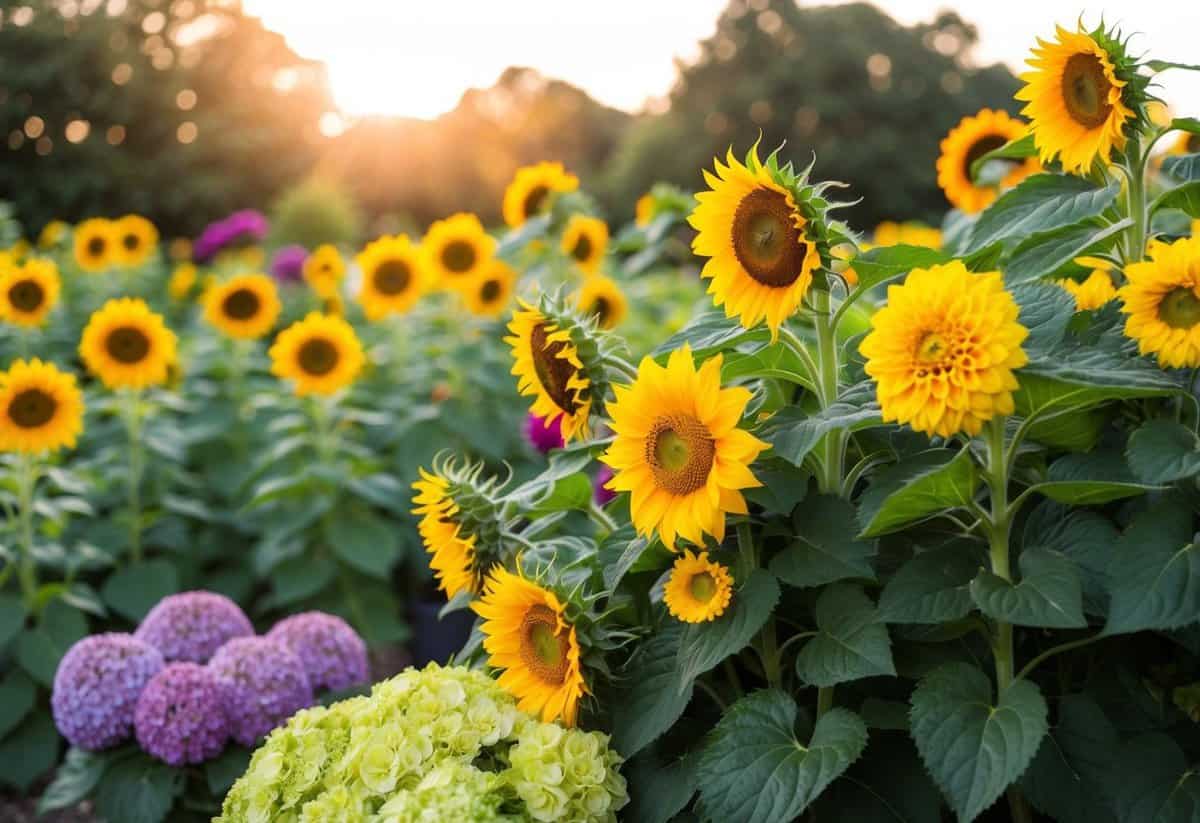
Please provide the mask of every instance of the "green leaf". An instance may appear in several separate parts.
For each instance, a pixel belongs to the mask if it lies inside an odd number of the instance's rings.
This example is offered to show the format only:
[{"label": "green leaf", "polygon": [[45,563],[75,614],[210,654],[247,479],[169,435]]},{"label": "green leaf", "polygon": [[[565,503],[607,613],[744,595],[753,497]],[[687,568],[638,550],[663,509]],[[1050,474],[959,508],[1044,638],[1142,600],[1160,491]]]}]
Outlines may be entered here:
[{"label": "green leaf", "polygon": [[1055,461],[1048,469],[1046,479],[1034,486],[1038,492],[1057,502],[1078,505],[1095,505],[1142,494],[1160,487],[1138,481],[1131,473],[1122,455],[1114,452],[1096,452],[1088,454],[1068,454]]},{"label": "green leaf", "polygon": [[293,604],[318,594],[334,579],[337,571],[337,565],[332,559],[323,556],[313,557],[302,555],[283,560],[270,574],[272,588],[271,603],[272,607],[281,607]]},{"label": "green leaf", "polygon": [[123,823],[159,823],[166,818],[184,787],[185,772],[166,765],[139,751],[135,751],[111,764],[102,777],[97,787],[94,798],[97,812],[107,820],[119,820]]},{"label": "green leaf", "polygon": [[950,255],[938,250],[925,247],[899,244],[885,247],[877,247],[855,257],[848,265],[853,268],[859,279],[856,291],[861,291],[872,288],[888,280],[908,272],[915,268],[926,268],[930,266],[947,263],[951,259]]},{"label": "green leaf", "polygon": [[557,480],[536,503],[522,513],[531,519],[536,519],[551,514],[566,511],[587,510],[592,499],[593,491],[591,478],[582,471]]},{"label": "green leaf", "polygon": [[1042,282],[1032,282],[1019,285],[1011,289],[1011,294],[1020,308],[1018,320],[1030,333],[1023,346],[1027,352],[1035,348],[1050,349],[1062,340],[1075,313],[1075,299],[1062,287]]},{"label": "green leaf", "polygon": [[1111,635],[1151,629],[1162,630],[1178,628],[1200,620],[1200,556],[1195,543],[1195,530],[1190,508],[1178,501],[1168,500],[1136,515],[1117,542],[1109,569],[1111,596],[1109,619],[1104,631]]},{"label": "green leaf", "polygon": [[818,634],[805,643],[796,660],[796,671],[801,680],[813,686],[824,687],[872,676],[895,674],[887,628],[878,618],[875,605],[859,587],[843,584],[825,587],[814,608]]},{"label": "green leaf", "polygon": [[878,473],[859,501],[858,521],[864,536],[875,536],[897,530],[908,524],[968,504],[974,493],[977,479],[966,449],[956,452],[946,449],[932,449],[916,455]]},{"label": "green leaf", "polygon": [[[907,735],[889,734],[873,735],[864,755],[822,794],[812,816],[816,821],[848,821],[854,823],[941,823],[942,800],[940,792],[924,769],[914,745]],[[907,705],[900,704],[906,714]]]},{"label": "green leaf", "polygon": [[1026,134],[999,147],[977,158],[972,162],[969,173],[972,180],[976,179],[984,167],[990,162],[997,160],[1011,160],[1022,159],[1037,156],[1038,152],[1032,134]]},{"label": "green leaf", "polygon": [[21,669],[13,668],[0,681],[0,738],[2,738],[23,721],[33,707],[36,699],[36,687],[32,679]]},{"label": "green leaf", "polygon": [[657,757],[644,754],[628,763],[624,771],[628,775],[630,802],[621,812],[621,820],[627,823],[666,823],[677,820],[676,816],[688,803],[697,790],[697,777],[695,771],[694,758],[688,757],[665,764]]},{"label": "green leaf", "polygon": [[[1181,63],[1158,60],[1148,60],[1143,64],[1153,72],[1158,73],[1173,68],[1195,71],[1200,71],[1200,65],[1187,64]],[[1191,118],[1185,118],[1193,123],[1198,122]],[[1179,121],[1172,122],[1172,127],[1177,127],[1173,124]]]},{"label": "green leaf", "polygon": [[59,746],[59,736],[49,712],[39,711],[31,714],[10,734],[0,742],[0,782],[14,787],[23,793],[39,778],[52,769],[58,760]]},{"label": "green leaf", "polygon": [[1025,523],[1023,541],[1024,546],[1043,546],[1060,552],[1074,563],[1080,575],[1085,609],[1090,615],[1106,615],[1109,597],[1108,569],[1118,534],[1116,527],[1106,518],[1097,512],[1085,509],[1071,509],[1051,501],[1045,501],[1032,511]]},{"label": "green leaf", "polygon": [[677,693],[682,694],[690,688],[693,680],[747,646],[772,613],[780,595],[779,586],[774,576],[762,569],[755,569],[734,593],[731,604],[724,614],[712,621],[690,624],[686,627],[680,642],[677,658]]},{"label": "green leaf", "polygon": [[213,796],[219,798],[224,796],[232,786],[247,770],[252,754],[251,750],[238,745],[230,745],[217,757],[204,763],[204,770],[207,784]]},{"label": "green leaf", "polygon": [[723,311],[714,310],[702,313],[656,348],[654,352],[655,356],[668,354],[686,344],[691,346],[694,355],[698,356],[729,348],[748,340],[764,341],[769,339],[769,332],[764,328],[748,330],[741,326],[737,320],[727,318]]},{"label": "green leaf", "polygon": [[1108,401],[1144,397],[1159,397],[1174,394],[1179,390],[1162,370],[1141,359],[1127,357],[1092,346],[1073,347],[1064,346],[1047,353],[1035,353],[1028,364],[1017,372],[1019,388],[1014,397],[1017,413],[1026,417],[1036,414],[1040,416],[1091,407]]},{"label": "green leaf", "polygon": [[1020,556],[1021,580],[1015,584],[983,569],[970,586],[971,596],[982,612],[992,618],[1018,625],[1042,628],[1081,628],[1087,625],[1082,609],[1082,593],[1079,575],[1073,563],[1061,553],[1040,546],[1024,549]]},{"label": "green leaf", "polygon": [[729,383],[750,379],[784,380],[814,389],[813,379],[805,363],[790,346],[766,342],[748,351],[731,351],[726,355],[722,368],[722,383]]},{"label": "green leaf", "polygon": [[1006,263],[1002,265],[1006,283],[1011,286],[1039,279],[1053,274],[1079,256],[1107,249],[1125,229],[1133,224],[1128,218],[1110,225],[1101,225],[1090,221],[1035,235],[1018,244]]},{"label": "green leaf", "polygon": [[1038,687],[1030,680],[1018,679],[1003,691],[994,704],[991,680],[975,666],[964,663],[949,663],[934,670],[919,683],[912,696],[912,734],[926,767],[946,795],[959,820],[968,823],[990,806],[1024,771],[1035,755],[1047,728],[1047,709]]},{"label": "green leaf", "polygon": [[1154,213],[1162,209],[1176,209],[1182,211],[1190,217],[1195,218],[1200,217],[1200,180],[1192,180],[1162,193],[1150,204],[1150,212]]},{"label": "green leaf", "polygon": [[807,744],[797,739],[795,731],[797,707],[790,697],[780,691],[760,691],[739,700],[722,718],[709,736],[700,757],[697,774],[700,790],[699,811],[702,818],[730,823],[758,823],[762,821],[789,821],[801,814],[833,780],[845,772],[862,753],[867,743],[867,730],[861,719],[846,709],[836,708],[825,713],[818,721]]},{"label": "green leaf", "polygon": [[1107,186],[1099,188],[1083,177],[1046,173],[1029,177],[999,197],[980,215],[971,232],[964,254],[972,253],[993,243],[1014,238],[1023,238],[1068,226],[1099,215],[1113,202],[1120,190],[1120,183],[1115,181]]},{"label": "green leaf", "polygon": [[1119,735],[1099,707],[1090,697],[1078,694],[1069,694],[1061,697],[1058,705],[1057,724],[1047,733],[1032,763],[1020,780],[1021,789],[1032,805],[1060,823],[1116,823],[1106,794],[1113,757],[1119,746]]},{"label": "green leaf", "polygon": [[16,646],[16,657],[21,666],[37,681],[48,688],[52,686],[55,672],[62,657],[73,644],[87,635],[88,631],[87,621],[81,612],[59,599],[53,599],[44,610],[36,628],[25,630],[18,638]]},{"label": "green leaf", "polygon": [[1170,156],[1163,158],[1162,169],[1165,174],[1177,180],[1190,181],[1200,180],[1200,152],[1191,154]]},{"label": "green leaf", "polygon": [[856,538],[855,510],[852,504],[837,497],[823,495],[809,498],[794,516],[796,539],[771,559],[770,571],[787,584],[801,588],[814,587],[841,580],[859,578],[874,580],[875,574],[871,564],[875,551],[873,542]]},{"label": "green leaf", "polygon": [[39,814],[43,814],[47,811],[71,807],[88,797],[99,781],[112,758],[112,754],[104,752],[95,753],[74,747],[70,747],[67,752],[64,760],[57,770],[53,779],[42,794],[37,806]]},{"label": "green leaf", "polygon": [[20,632],[24,625],[26,616],[26,611],[19,596],[13,595],[6,595],[0,594],[0,650],[4,649],[11,640]]},{"label": "green leaf", "polygon": [[882,591],[878,607],[880,619],[889,623],[939,624],[964,618],[972,609],[973,603],[969,587],[985,560],[983,550],[978,544],[966,541],[954,541],[944,546],[918,553],[895,573]]},{"label": "green leaf", "polygon": [[1200,823],[1200,775],[1176,742],[1163,733],[1152,733],[1138,737],[1124,745],[1119,751],[1108,787],[1114,798],[1119,823]]},{"label": "green leaf", "polygon": [[388,523],[368,510],[357,506],[339,506],[334,508],[323,522],[323,534],[336,556],[353,568],[381,580],[389,580],[392,567],[399,558],[401,547],[397,528]]},{"label": "green leaf", "polygon": [[837,402],[817,412],[810,414],[797,407],[787,407],[774,415],[762,432],[762,437],[773,446],[773,454],[796,466],[801,466],[808,455],[827,434],[836,431],[853,432],[884,425],[878,403],[871,402],[864,406],[841,402]]},{"label": "green leaf", "polygon": [[631,757],[659,737],[679,719],[692,697],[693,685],[690,680],[681,694],[674,686],[676,675],[676,663],[685,624],[672,620],[663,628],[652,634],[647,642],[643,644],[623,674],[628,687],[621,692],[613,709],[612,732],[612,746],[625,757]]},{"label": "green leaf", "polygon": [[[1184,131],[1194,135],[1200,135],[1200,119],[1190,117],[1174,118],[1168,128],[1175,130]],[[1169,63],[1167,67],[1181,68],[1196,71],[1200,71],[1200,65],[1192,65],[1176,63]]]},{"label": "green leaf", "polygon": [[136,624],[162,598],[175,593],[179,590],[178,575],[174,564],[162,558],[129,565],[109,576],[100,590],[105,603],[116,612]]},{"label": "green leaf", "polygon": [[1172,420],[1150,420],[1130,435],[1126,452],[1128,463],[1137,479],[1147,483],[1166,484],[1200,474],[1200,440],[1191,429]]}]

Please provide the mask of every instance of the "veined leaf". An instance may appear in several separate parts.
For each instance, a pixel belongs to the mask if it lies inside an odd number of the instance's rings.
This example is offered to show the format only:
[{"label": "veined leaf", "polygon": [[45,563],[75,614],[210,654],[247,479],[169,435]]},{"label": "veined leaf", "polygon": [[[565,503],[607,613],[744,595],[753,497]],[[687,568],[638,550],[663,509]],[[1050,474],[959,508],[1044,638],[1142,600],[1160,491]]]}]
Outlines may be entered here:
[{"label": "veined leaf", "polygon": [[1090,407],[1112,400],[1140,397],[1162,397],[1178,392],[1178,387],[1159,369],[1145,361],[1094,347],[1064,347],[1032,357],[1030,363],[1016,373],[1020,386],[1013,398],[1020,416],[1040,415]]},{"label": "veined leaf", "polygon": [[1096,452],[1085,454],[1070,454],[1056,460],[1048,469],[1046,479],[1034,486],[1038,492],[1057,502],[1078,505],[1095,505],[1142,494],[1160,487],[1138,481],[1131,473],[1122,455],[1114,452]]},{"label": "veined leaf", "polygon": [[654,356],[664,355],[686,344],[690,345],[694,354],[699,355],[733,347],[739,343],[751,340],[765,341],[769,339],[769,332],[762,327],[751,330],[744,329],[737,320],[726,317],[723,311],[710,311],[699,315],[655,349]]},{"label": "veined leaf", "polygon": [[848,265],[853,268],[859,279],[856,291],[869,289],[892,278],[906,273],[915,268],[926,268],[930,266],[946,263],[952,258],[944,252],[926,247],[899,244],[897,245],[874,248],[855,257]]},{"label": "veined leaf", "polygon": [[974,493],[977,480],[967,450],[956,452],[946,449],[933,449],[919,454],[879,473],[860,500],[858,518],[864,536],[875,536],[899,529],[912,522],[968,504]]},{"label": "veined leaf", "polygon": [[1022,791],[1035,807],[1061,823],[1116,823],[1108,796],[1113,758],[1119,748],[1119,736],[1098,705],[1089,697],[1077,693],[1061,696],[1058,706],[1057,723],[1044,738],[1036,756],[1020,782]]},{"label": "veined leaf", "polygon": [[874,579],[874,571],[870,561],[874,554],[873,542],[856,538],[855,510],[852,504],[839,498],[828,496],[817,496],[806,500],[794,517],[796,540],[771,559],[771,572],[788,584],[798,587],[815,587],[839,580],[857,578]]},{"label": "veined leaf", "polygon": [[1123,823],[1141,823],[1146,820],[1167,823],[1200,823],[1200,775],[1176,742],[1165,734],[1152,733],[1138,737],[1122,746],[1117,754],[1109,786],[1114,797],[1118,822]]},{"label": "veined leaf", "polygon": [[1177,180],[1186,181],[1200,180],[1200,152],[1191,154],[1168,156],[1162,159],[1162,169],[1164,174]]},{"label": "veined leaf", "polygon": [[964,618],[972,609],[973,603],[969,587],[981,568],[986,558],[981,545],[962,539],[934,549],[920,552],[896,571],[883,590],[879,602],[879,617],[890,623],[940,624]]},{"label": "veined leaf", "polygon": [[1164,192],[1154,199],[1150,206],[1150,212],[1154,213],[1162,209],[1177,209],[1182,211],[1192,218],[1200,217],[1200,180],[1191,180]]},{"label": "veined leaf", "polygon": [[677,657],[684,626],[681,622],[672,620],[666,626],[654,633],[640,649],[624,675],[629,688],[621,692],[615,704],[613,715],[612,745],[625,757],[633,756],[662,734],[678,720],[692,697],[693,683],[689,680],[682,694],[675,687]]},{"label": "veined leaf", "polygon": [[1129,437],[1126,454],[1129,465],[1138,479],[1148,483],[1163,484],[1194,476],[1200,472],[1200,440],[1192,429],[1172,421],[1159,419],[1146,422]]},{"label": "veined leaf", "polygon": [[1015,584],[983,569],[970,586],[971,596],[984,614],[996,619],[1019,625],[1043,628],[1080,628],[1088,625],[1082,611],[1082,591],[1079,575],[1073,563],[1061,553],[1040,546],[1024,549],[1020,556],[1021,580]]},{"label": "veined leaf", "polygon": [[824,687],[872,676],[895,674],[887,628],[878,618],[875,605],[859,587],[841,584],[827,587],[816,601],[815,612],[818,634],[806,642],[796,659],[796,671],[801,680],[811,685]]},{"label": "veined leaf", "polygon": [[884,425],[878,404],[872,400],[862,406],[840,401],[810,415],[797,407],[787,407],[773,416],[764,429],[762,437],[773,446],[774,454],[794,465],[800,466],[808,455],[827,434],[838,430],[852,432]]},{"label": "veined leaf", "polygon": [[1031,176],[1003,194],[980,215],[972,230],[964,253],[973,253],[993,243],[1013,238],[1025,238],[1071,225],[1099,215],[1113,202],[1120,190],[1119,181],[1100,188],[1083,177],[1047,173]]},{"label": "veined leaf", "polygon": [[1003,267],[1006,283],[1011,286],[1049,276],[1079,256],[1107,249],[1125,229],[1132,225],[1132,220],[1125,219],[1116,223],[1105,225],[1089,221],[1034,235],[1018,245]]},{"label": "veined leaf", "polygon": [[1106,635],[1128,633],[1149,629],[1164,630],[1178,628],[1200,620],[1200,554],[1195,543],[1195,530],[1190,507],[1178,501],[1168,500],[1137,515],[1117,542],[1109,570],[1111,601],[1109,619],[1105,629]]},{"label": "veined leaf", "polygon": [[687,625],[681,638],[677,658],[677,692],[681,694],[691,688],[692,681],[747,645],[772,613],[780,595],[778,583],[773,575],[763,569],[756,569],[733,594],[731,605],[723,615],[711,621]]}]

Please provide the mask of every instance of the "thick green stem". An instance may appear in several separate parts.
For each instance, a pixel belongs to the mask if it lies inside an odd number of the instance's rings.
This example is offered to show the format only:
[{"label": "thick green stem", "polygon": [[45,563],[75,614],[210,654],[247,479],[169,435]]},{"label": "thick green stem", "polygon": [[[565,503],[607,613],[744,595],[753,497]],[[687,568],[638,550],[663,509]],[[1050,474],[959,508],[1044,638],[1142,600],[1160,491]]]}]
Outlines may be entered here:
[{"label": "thick green stem", "polygon": [[[839,368],[836,332],[830,310],[830,293],[825,290],[816,290],[813,296],[814,320],[818,341],[818,396],[822,408],[827,408],[837,400],[839,387]],[[842,490],[843,458],[845,439],[843,430],[835,430],[826,436],[822,450],[822,473],[818,480],[822,493],[840,495]]]},{"label": "thick green stem", "polygon": [[[781,657],[778,646],[776,621],[772,615],[767,621],[760,632],[759,643],[759,655],[763,663],[763,674],[769,685],[778,688],[782,683]],[[751,524],[746,520],[737,525],[737,532],[742,578],[746,578],[758,567],[758,553],[754,542]]]},{"label": "thick green stem", "polygon": [[34,609],[39,586],[38,582],[36,561],[34,553],[34,493],[38,476],[38,466],[35,458],[30,455],[22,455],[18,475],[18,500],[20,524],[20,556],[18,562],[18,576],[26,608],[29,612]]},{"label": "thick green stem", "polygon": [[1128,164],[1127,197],[1128,215],[1132,221],[1127,237],[1127,263],[1139,262],[1144,257],[1147,233],[1147,204],[1145,184],[1145,161],[1140,151],[1140,141],[1136,137],[1127,144],[1126,155]]},{"label": "thick green stem", "polygon": [[145,456],[141,436],[141,394],[136,391],[129,391],[124,399],[123,415],[129,446],[128,499],[130,514],[130,559],[133,564],[141,563],[143,553],[141,535],[142,510],[141,505],[141,487],[145,464]]}]

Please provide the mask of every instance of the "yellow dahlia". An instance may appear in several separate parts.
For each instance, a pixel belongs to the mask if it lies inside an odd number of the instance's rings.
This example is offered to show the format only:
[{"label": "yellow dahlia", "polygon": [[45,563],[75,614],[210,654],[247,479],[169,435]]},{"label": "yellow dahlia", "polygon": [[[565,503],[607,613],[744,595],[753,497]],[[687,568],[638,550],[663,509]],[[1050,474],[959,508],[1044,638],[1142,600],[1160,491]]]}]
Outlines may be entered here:
[{"label": "yellow dahlia", "polygon": [[43,227],[38,237],[38,247],[44,249],[50,249],[58,245],[66,235],[70,228],[68,224],[60,220],[52,220]]},{"label": "yellow dahlia", "polygon": [[688,623],[699,623],[713,620],[724,613],[731,600],[733,584],[732,577],[726,566],[709,560],[706,551],[697,555],[685,549],[683,554],[677,558],[663,590],[663,600],[670,614],[679,620]]},{"label": "yellow dahlia", "polygon": [[493,258],[485,272],[462,291],[468,310],[477,315],[487,317],[499,317],[510,305],[518,277],[513,269],[501,261]]},{"label": "yellow dahlia", "polygon": [[498,683],[517,699],[519,708],[548,722],[559,720],[568,727],[576,725],[579,701],[588,691],[581,669],[580,658],[581,651],[574,626],[567,620],[565,607],[553,592],[522,576],[498,567],[488,576],[482,598],[472,604],[472,608],[482,619],[483,645],[489,656],[489,665],[502,671]]},{"label": "yellow dahlia", "polygon": [[93,314],[83,332],[79,352],[88,369],[108,387],[140,389],[167,382],[169,367],[176,361],[176,336],[165,324],[162,317],[151,310],[143,300],[134,298],[110,299]]},{"label": "yellow dahlia", "polygon": [[351,384],[357,376],[365,361],[361,344],[351,326],[343,318],[311,312],[303,319],[294,323],[278,335],[269,351],[272,362],[272,373],[282,379],[294,381],[296,394],[302,396],[310,394],[330,395]]},{"label": "yellow dahlia", "polygon": [[418,527],[424,546],[430,557],[429,564],[441,588],[448,600],[463,592],[476,595],[482,587],[481,571],[476,566],[476,535],[465,533],[455,517],[459,512],[459,506],[452,498],[450,481],[439,473],[429,473],[422,467],[419,471],[420,479],[413,484],[415,504],[412,513],[421,517]]},{"label": "yellow dahlia", "polygon": [[368,319],[375,321],[391,314],[406,312],[416,303],[427,288],[428,276],[419,250],[406,235],[381,237],[370,243],[355,258],[362,272],[362,285],[358,298]]},{"label": "yellow dahlia", "polygon": [[511,373],[518,377],[519,394],[536,398],[530,410],[548,425],[559,419],[564,441],[590,437],[591,387],[582,362],[567,330],[560,329],[538,309],[521,301],[522,308],[515,313],[508,327],[512,335],[504,339],[512,348],[515,361]]},{"label": "yellow dahlia", "polygon": [[535,165],[520,168],[504,192],[502,210],[505,222],[511,227],[520,227],[527,220],[543,211],[549,204],[551,194],[575,191],[578,187],[578,178],[567,172],[560,162],[543,162]]},{"label": "yellow dahlia", "polygon": [[274,281],[264,273],[236,275],[208,289],[204,296],[204,311],[206,320],[227,336],[237,339],[258,339],[268,334],[274,326],[280,314],[282,307]]},{"label": "yellow dahlia", "polygon": [[948,437],[960,432],[976,435],[990,418],[1013,413],[1013,391],[1019,386],[1012,371],[1028,362],[1021,344],[1029,332],[1018,322],[1018,305],[1005,290],[1000,272],[973,274],[958,260],[946,264],[912,271],[902,285],[889,286],[887,305],[872,316],[872,329],[859,348],[867,359],[865,370],[876,382],[883,420],[906,423],[927,434]]},{"label": "yellow dahlia", "polygon": [[319,297],[327,299],[335,294],[345,273],[345,264],[336,247],[330,244],[323,244],[316,249],[305,260],[302,271],[305,280]]},{"label": "yellow dahlia", "polygon": [[665,545],[674,551],[677,536],[702,546],[705,534],[712,534],[719,543],[724,538],[726,513],[747,514],[747,507],[740,490],[761,486],[749,467],[768,445],[737,427],[752,394],[745,387],[722,388],[720,383],[721,355],[713,356],[697,369],[688,345],[671,353],[666,368],[644,357],[632,386],[614,388],[616,399],[608,408],[615,438],[602,459],[615,472],[607,487],[615,492],[630,491],[631,519],[640,534],[649,535],[656,530]]},{"label": "yellow dahlia", "polygon": [[74,257],[79,268],[90,273],[102,271],[112,265],[117,258],[117,248],[118,240],[113,222],[102,218],[93,218],[84,221],[77,225],[74,231]]},{"label": "yellow dahlia", "polygon": [[821,264],[816,243],[806,235],[807,222],[790,192],[778,183],[752,150],[743,166],[729,150],[724,166],[719,159],[714,161],[716,173],[703,172],[710,190],[695,195],[698,202],[688,221],[699,232],[693,241],[693,252],[708,259],[700,275],[710,280],[708,290],[717,306],[724,305],[727,317],[738,316],[743,327],[752,328],[764,319],[775,338],[783,321],[797,310],[812,284],[814,270]]},{"label": "yellow dahlia", "polygon": [[564,229],[561,241],[561,250],[586,272],[593,273],[598,270],[606,252],[609,239],[609,231],[606,223],[601,219],[581,214],[577,214],[570,217]]},{"label": "yellow dahlia", "polygon": [[422,242],[422,249],[430,275],[441,288],[462,289],[469,286],[473,279],[482,275],[492,260],[495,250],[496,240],[487,234],[477,216],[469,213],[460,213],[432,223]]},{"label": "yellow dahlia", "polygon": [[1114,57],[1094,36],[1082,30],[1071,32],[1058,26],[1056,42],[1040,40],[1027,63],[1033,70],[1020,75],[1025,86],[1017,92],[1016,98],[1027,103],[1021,113],[1031,120],[1030,126],[1042,163],[1048,163],[1057,157],[1068,173],[1086,173],[1097,159],[1107,164],[1113,150],[1123,150],[1126,140],[1123,128],[1135,115],[1121,97],[1127,81],[1117,76]]},{"label": "yellow dahlia", "polygon": [[1200,238],[1192,237],[1178,240],[1171,244],[1161,243],[1151,246],[1148,260],[1128,265],[1125,269],[1127,283],[1118,293],[1124,304],[1121,310],[1126,314],[1125,335],[1137,341],[1141,354],[1155,354],[1162,367],[1200,367]]},{"label": "yellow dahlia", "polygon": [[1016,162],[1002,161],[1008,166],[1007,172],[999,181],[981,182],[972,179],[971,166],[981,157],[1013,140],[1018,139],[1026,133],[1026,125],[1000,110],[983,109],[975,115],[964,117],[940,143],[941,153],[936,163],[938,184],[951,204],[965,213],[976,213],[987,207],[997,196],[998,188],[1013,186],[1040,169],[1040,164],[1035,157]]},{"label": "yellow dahlia", "polygon": [[1094,268],[1084,281],[1078,281],[1068,278],[1056,282],[1074,297],[1077,311],[1088,311],[1098,309],[1117,297],[1118,293],[1113,284],[1112,278],[1106,267]]},{"label": "yellow dahlia", "polygon": [[35,358],[31,361],[16,360],[6,372],[0,372],[0,450],[34,453],[74,446],[83,426],[83,397],[72,374],[60,371],[54,365]]},{"label": "yellow dahlia", "polygon": [[19,267],[13,267],[0,272],[0,319],[24,327],[41,327],[49,313],[57,303],[60,291],[60,280],[57,267],[50,259],[32,258]]},{"label": "yellow dahlia", "polygon": [[185,262],[177,265],[168,282],[168,292],[171,298],[178,301],[186,300],[197,283],[198,271],[194,264]]},{"label": "yellow dahlia", "polygon": [[112,224],[115,238],[114,257],[117,262],[125,266],[134,267],[142,265],[151,255],[157,246],[159,237],[157,229],[151,221],[139,215],[132,214],[121,217]]},{"label": "yellow dahlia", "polygon": [[628,312],[628,301],[618,285],[612,279],[599,275],[593,275],[585,280],[580,290],[577,303],[582,314],[595,317],[600,328],[611,329],[620,324]]}]

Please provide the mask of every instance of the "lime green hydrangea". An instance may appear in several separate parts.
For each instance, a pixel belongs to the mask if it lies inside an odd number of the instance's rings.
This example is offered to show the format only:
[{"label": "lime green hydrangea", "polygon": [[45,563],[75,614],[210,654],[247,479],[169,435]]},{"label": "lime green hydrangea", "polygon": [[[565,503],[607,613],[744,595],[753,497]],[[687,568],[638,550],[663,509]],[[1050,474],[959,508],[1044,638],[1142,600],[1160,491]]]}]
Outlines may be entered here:
[{"label": "lime green hydrangea", "polygon": [[411,669],[374,687],[371,695],[298,712],[285,726],[274,731],[252,758],[249,769],[228,793],[219,823],[256,823],[270,821],[363,821],[367,823],[404,823],[421,820],[492,821],[576,821],[583,823],[616,821],[616,813],[628,800],[625,782],[618,771],[622,759],[608,747],[608,737],[539,721],[517,709],[515,701],[493,680],[480,672],[431,664],[422,671]]}]

